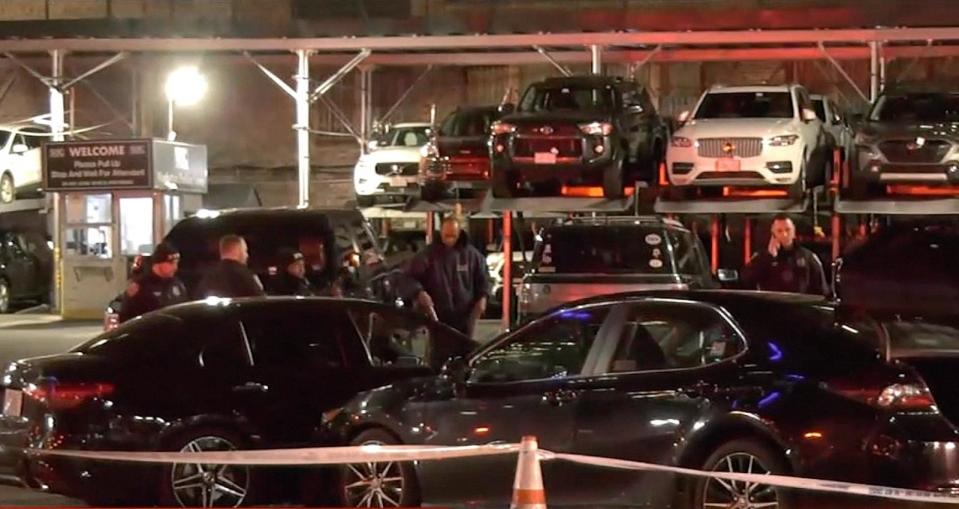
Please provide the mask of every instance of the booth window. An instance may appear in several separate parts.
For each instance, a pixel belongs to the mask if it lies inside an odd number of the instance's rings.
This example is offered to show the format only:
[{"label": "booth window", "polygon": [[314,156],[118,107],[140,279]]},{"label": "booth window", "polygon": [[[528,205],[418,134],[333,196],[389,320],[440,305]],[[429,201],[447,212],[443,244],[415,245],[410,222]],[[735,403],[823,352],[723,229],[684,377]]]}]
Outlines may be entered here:
[{"label": "booth window", "polygon": [[76,256],[93,257],[107,259],[113,256],[112,195],[106,192],[105,194],[67,194],[65,199],[66,205],[65,254],[69,256]]},{"label": "booth window", "polygon": [[149,197],[131,197],[127,198],[120,198],[119,202],[121,254],[133,256],[142,254],[144,255],[152,253],[154,247],[153,238],[153,199]]}]

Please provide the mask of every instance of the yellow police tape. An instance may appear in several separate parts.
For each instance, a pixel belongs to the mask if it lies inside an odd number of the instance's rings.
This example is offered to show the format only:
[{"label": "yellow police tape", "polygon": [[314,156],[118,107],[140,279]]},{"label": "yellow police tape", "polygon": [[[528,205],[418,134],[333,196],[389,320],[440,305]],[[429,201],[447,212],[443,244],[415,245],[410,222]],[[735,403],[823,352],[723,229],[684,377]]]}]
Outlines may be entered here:
[{"label": "yellow police tape", "polygon": [[[54,456],[97,460],[148,463],[190,463],[248,465],[328,465],[373,462],[442,460],[518,453],[520,444],[491,444],[476,446],[441,446],[373,445],[290,449],[195,452],[142,452],[23,449],[24,454],[35,456]],[[625,460],[553,452],[542,449],[538,451],[541,460],[566,461],[606,468],[662,472],[806,490],[877,497],[896,500],[954,504],[959,503],[959,496],[941,493],[826,480],[767,474],[755,474],[707,471]]]}]

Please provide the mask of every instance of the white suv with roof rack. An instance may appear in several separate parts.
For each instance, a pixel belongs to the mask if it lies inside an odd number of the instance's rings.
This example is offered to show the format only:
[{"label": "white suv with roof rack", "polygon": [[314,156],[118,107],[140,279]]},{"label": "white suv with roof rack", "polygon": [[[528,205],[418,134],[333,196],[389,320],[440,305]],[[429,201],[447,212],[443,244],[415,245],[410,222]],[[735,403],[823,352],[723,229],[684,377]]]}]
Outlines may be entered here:
[{"label": "white suv with roof rack", "polygon": [[823,126],[816,114],[809,94],[804,87],[792,84],[775,86],[712,87],[703,94],[692,113],[684,112],[679,120],[684,123],[671,138],[666,157],[669,183],[674,186],[785,186],[793,196],[802,196],[808,187],[824,183],[831,159],[826,157],[828,145]]}]

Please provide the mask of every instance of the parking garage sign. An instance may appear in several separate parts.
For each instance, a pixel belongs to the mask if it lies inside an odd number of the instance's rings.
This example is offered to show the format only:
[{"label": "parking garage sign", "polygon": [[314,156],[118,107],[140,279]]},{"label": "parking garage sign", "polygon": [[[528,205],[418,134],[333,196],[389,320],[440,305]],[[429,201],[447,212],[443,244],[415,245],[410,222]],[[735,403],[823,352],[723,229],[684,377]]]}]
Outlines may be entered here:
[{"label": "parking garage sign", "polygon": [[107,140],[103,141],[47,143],[44,147],[44,189],[52,191],[66,191],[112,189],[148,189],[152,187],[151,163],[151,140]]}]

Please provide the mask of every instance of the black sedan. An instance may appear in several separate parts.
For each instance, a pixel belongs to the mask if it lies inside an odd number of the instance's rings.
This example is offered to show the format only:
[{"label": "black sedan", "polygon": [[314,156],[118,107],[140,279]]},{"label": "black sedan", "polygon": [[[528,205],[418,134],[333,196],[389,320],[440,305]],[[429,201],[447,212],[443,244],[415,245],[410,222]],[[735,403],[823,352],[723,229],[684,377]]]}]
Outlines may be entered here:
[{"label": "black sedan", "polygon": [[[337,299],[274,298],[250,300],[211,300],[175,306],[137,318],[64,354],[23,360],[10,364],[3,376],[3,414],[0,418],[0,444],[5,446],[66,449],[195,451],[315,446],[321,443],[320,428],[346,400],[360,392],[405,378],[434,374],[449,356],[467,354],[475,345],[457,332],[415,314],[373,302]],[[21,456],[7,450],[4,459],[18,464],[19,476],[28,484],[101,504],[159,503],[164,506],[230,506],[272,499],[275,493],[263,491],[267,486],[287,489],[295,480],[282,472],[210,465],[178,464],[161,468]]]},{"label": "black sedan", "polygon": [[[950,492],[958,490],[959,398],[947,374],[959,367],[959,360],[937,350],[934,336],[920,343],[923,351],[890,347],[888,335],[868,321],[842,323],[832,305],[816,297],[733,291],[679,291],[612,295],[572,303],[503,336],[461,362],[451,362],[439,378],[405,381],[357,397],[329,424],[342,441],[442,445],[469,445],[519,441],[524,434],[537,436],[541,449],[710,470],[784,474]],[[542,464],[550,506],[611,506],[775,508],[796,495],[772,487],[674,476],[662,473],[624,472],[555,461]],[[510,500],[515,457],[496,456],[481,459],[422,462],[412,465],[361,465],[343,469],[340,492],[349,505],[445,505],[506,506]]]}]

